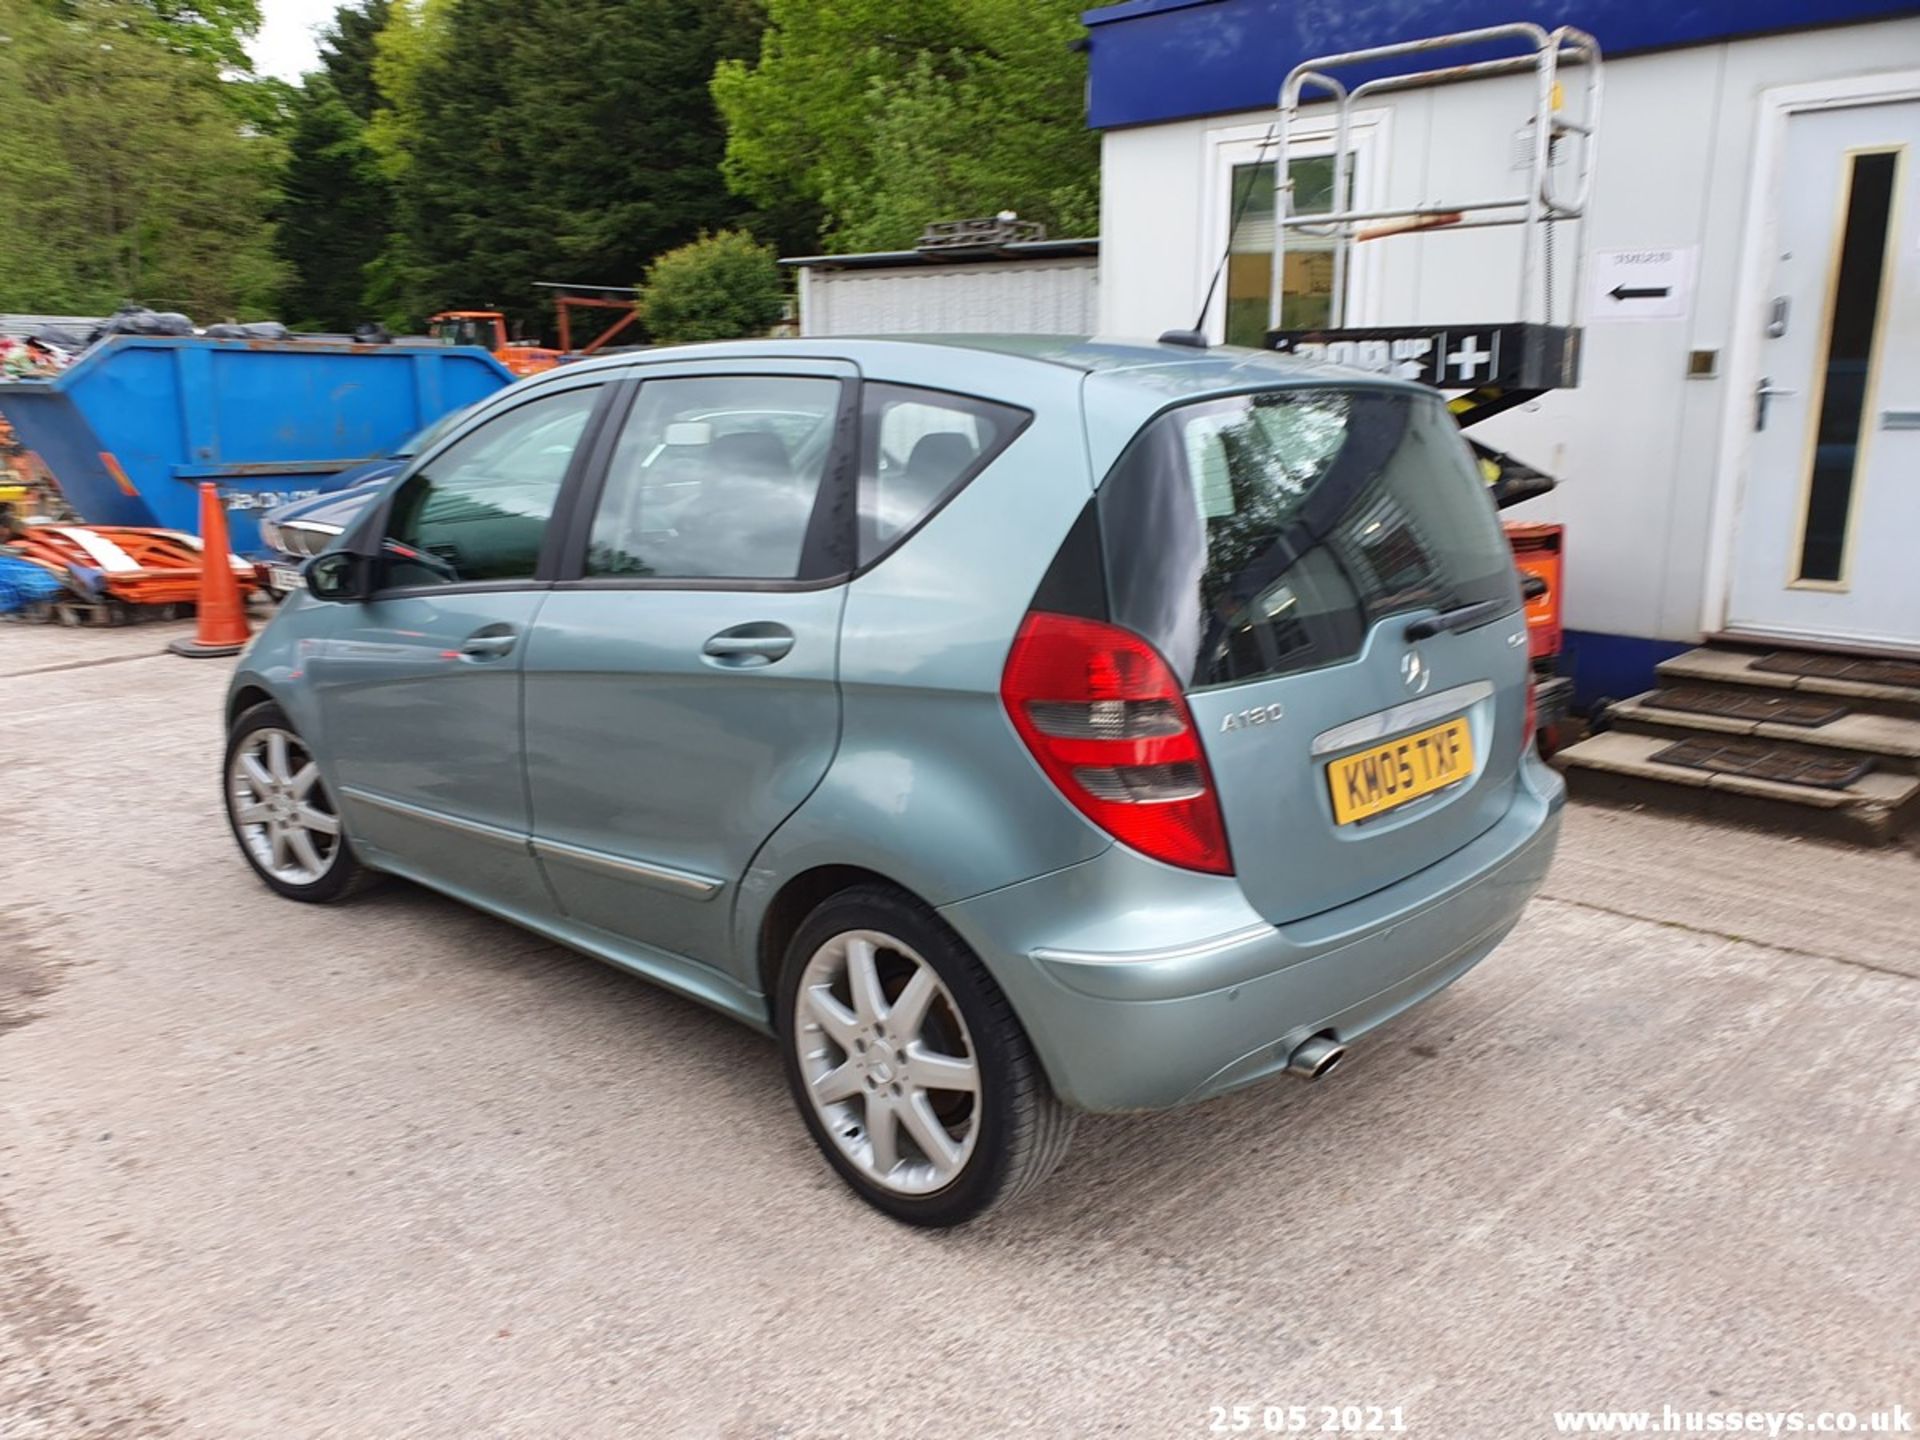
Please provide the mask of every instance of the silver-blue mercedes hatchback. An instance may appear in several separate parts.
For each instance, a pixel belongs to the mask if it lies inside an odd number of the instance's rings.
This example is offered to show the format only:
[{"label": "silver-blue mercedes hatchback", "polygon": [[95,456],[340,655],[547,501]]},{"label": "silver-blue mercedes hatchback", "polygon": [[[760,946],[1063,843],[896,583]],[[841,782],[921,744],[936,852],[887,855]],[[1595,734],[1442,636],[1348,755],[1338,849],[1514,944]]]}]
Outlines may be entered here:
[{"label": "silver-blue mercedes hatchback", "polygon": [[374,871],[414,880],[685,994],[776,1036],[799,1112],[827,1160],[857,1193],[895,1218],[933,1227],[964,1221],[1038,1184],[1062,1159],[1076,1112],[1180,1106],[1283,1073],[1324,1075],[1353,1040],[1462,975],[1506,936],[1549,866],[1564,789],[1533,749],[1526,637],[1515,569],[1469,451],[1432,391],[1252,351],[1096,341],[966,337],[940,340],[770,341],[660,350],[564,367],[502,391],[417,455],[309,573],[240,662],[228,699],[224,798],[243,855],[268,886],[293,900],[334,901]]}]

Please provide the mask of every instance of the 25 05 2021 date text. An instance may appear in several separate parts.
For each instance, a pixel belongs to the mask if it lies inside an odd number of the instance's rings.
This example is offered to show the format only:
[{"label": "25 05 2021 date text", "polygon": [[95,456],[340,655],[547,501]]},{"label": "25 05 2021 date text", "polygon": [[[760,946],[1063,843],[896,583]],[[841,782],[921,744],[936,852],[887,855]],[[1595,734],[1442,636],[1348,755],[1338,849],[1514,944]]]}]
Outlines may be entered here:
[{"label": "25 05 2021 date text", "polygon": [[1358,1405],[1284,1405],[1216,1404],[1208,1407],[1208,1434],[1262,1433],[1281,1434],[1294,1433],[1382,1434],[1407,1432],[1408,1428],[1402,1406]]}]

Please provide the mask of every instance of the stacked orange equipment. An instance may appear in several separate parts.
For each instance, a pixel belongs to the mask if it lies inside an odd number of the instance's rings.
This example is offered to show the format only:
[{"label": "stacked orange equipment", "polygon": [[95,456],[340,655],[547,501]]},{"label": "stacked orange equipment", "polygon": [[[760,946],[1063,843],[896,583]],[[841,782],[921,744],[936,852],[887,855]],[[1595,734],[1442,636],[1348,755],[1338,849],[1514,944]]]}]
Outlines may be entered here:
[{"label": "stacked orange equipment", "polygon": [[173,641],[168,648],[174,653],[191,657],[231,656],[243,649],[250,636],[239,584],[231,562],[225,515],[215,484],[204,481],[200,487],[201,574],[195,639]]}]

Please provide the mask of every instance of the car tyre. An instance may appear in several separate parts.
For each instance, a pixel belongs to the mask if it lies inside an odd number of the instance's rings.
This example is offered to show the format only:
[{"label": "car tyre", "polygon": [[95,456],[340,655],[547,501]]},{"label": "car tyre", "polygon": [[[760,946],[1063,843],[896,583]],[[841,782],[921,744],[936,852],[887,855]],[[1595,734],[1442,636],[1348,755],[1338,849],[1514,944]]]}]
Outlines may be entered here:
[{"label": "car tyre", "polygon": [[280,896],[305,903],[334,903],[363,889],[373,876],[355,856],[343,820],[314,758],[282,709],[270,702],[251,707],[237,718],[229,733],[222,770],[223,807],[236,842],[257,877]]},{"label": "car tyre", "polygon": [[[776,1000],[776,1023],[784,1064],[797,1107],[822,1153],[849,1186],[875,1208],[908,1224],[939,1229],[973,1220],[1037,1187],[1065,1158],[1076,1117],[1055,1095],[1012,1007],[973,951],[931,911],[897,890],[863,885],[828,898],[803,921],[787,947]],[[856,968],[873,978],[863,986],[854,979]]]}]

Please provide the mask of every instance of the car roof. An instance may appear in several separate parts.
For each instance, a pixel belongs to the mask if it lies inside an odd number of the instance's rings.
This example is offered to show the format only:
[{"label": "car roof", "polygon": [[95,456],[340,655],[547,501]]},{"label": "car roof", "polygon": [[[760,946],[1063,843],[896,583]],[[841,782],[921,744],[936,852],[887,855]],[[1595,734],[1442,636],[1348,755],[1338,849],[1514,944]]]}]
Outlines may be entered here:
[{"label": "car roof", "polygon": [[1231,386],[1248,383],[1325,383],[1331,380],[1377,380],[1377,376],[1271,351],[1224,345],[1198,347],[1135,339],[1060,335],[957,333],[757,339],[657,347],[587,360],[561,367],[561,373],[578,373],[585,369],[681,361],[784,357],[879,361],[913,350],[965,351],[990,362],[995,356],[1013,366],[1044,365],[1093,374],[1122,376],[1139,371],[1183,371],[1195,382],[1211,381]]},{"label": "car roof", "polygon": [[662,347],[568,364],[521,384],[602,369],[644,370],[649,365],[686,362],[814,359],[850,362],[872,379],[951,390],[1033,407],[1049,396],[1068,404],[1070,394],[1084,403],[1090,459],[1099,476],[1146,421],[1167,407],[1222,394],[1262,389],[1328,385],[1380,387],[1433,396],[1431,388],[1373,373],[1265,350],[1223,345],[1200,347],[1126,338],[1012,334],[925,334],[917,335],[774,338]]}]

